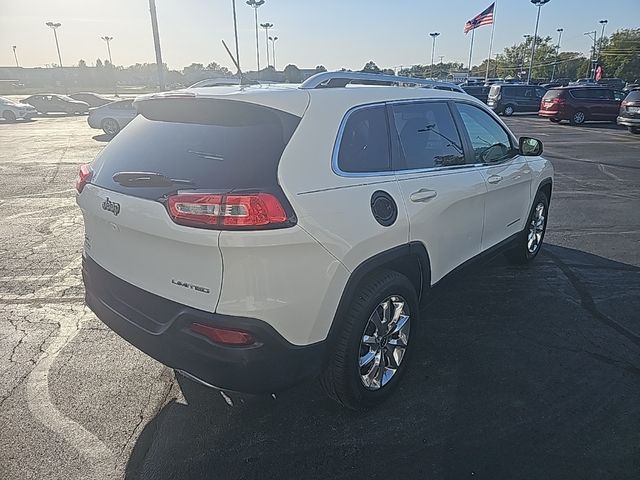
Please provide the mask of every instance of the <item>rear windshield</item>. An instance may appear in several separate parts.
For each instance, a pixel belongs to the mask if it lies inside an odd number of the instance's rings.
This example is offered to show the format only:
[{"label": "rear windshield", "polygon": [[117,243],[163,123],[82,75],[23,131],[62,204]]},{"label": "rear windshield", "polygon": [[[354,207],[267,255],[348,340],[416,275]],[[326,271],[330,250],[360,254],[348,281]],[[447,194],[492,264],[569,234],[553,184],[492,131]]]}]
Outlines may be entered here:
[{"label": "rear windshield", "polygon": [[490,87],[489,96],[490,96],[494,97],[498,95],[500,91],[500,87],[499,85],[495,85]]},{"label": "rear windshield", "polygon": [[562,96],[564,91],[563,90],[555,89],[551,89],[546,92],[543,98],[546,99],[551,99],[558,98]]},{"label": "rear windshield", "polygon": [[626,96],[625,101],[640,101],[640,90],[636,90],[632,91]]},{"label": "rear windshield", "polygon": [[[237,101],[204,99],[166,99],[143,102],[138,108],[141,113],[120,133],[114,138],[93,163],[94,176],[91,183],[110,190],[144,198],[156,200],[179,190],[197,190],[217,192],[236,190],[273,190],[277,185],[277,168],[281,155],[301,118],[278,110]],[[155,175],[136,175],[137,172]]]}]

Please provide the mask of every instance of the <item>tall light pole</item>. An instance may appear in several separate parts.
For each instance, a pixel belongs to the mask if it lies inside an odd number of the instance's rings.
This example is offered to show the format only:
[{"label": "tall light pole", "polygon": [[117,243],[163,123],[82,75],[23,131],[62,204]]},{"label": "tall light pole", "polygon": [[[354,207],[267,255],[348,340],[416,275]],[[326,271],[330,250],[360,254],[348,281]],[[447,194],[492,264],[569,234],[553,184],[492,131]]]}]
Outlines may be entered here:
[{"label": "tall light pole", "polygon": [[561,40],[563,31],[563,28],[558,28],[557,31],[559,35],[558,37],[558,41],[556,47],[556,52],[555,59],[552,71],[551,81],[552,83],[555,77],[556,68],[558,60],[559,52],[561,44]]},{"label": "tall light pole", "polygon": [[531,80],[535,51],[539,22],[541,10],[541,7],[551,0],[531,0],[531,3],[538,7],[537,17],[536,22],[535,30],[532,45],[531,56],[527,82],[529,84]]},{"label": "tall light pole", "polygon": [[108,52],[109,60],[110,64],[113,65],[113,63],[110,48],[110,41],[113,40],[113,37],[105,36],[99,37],[106,42]]},{"label": "tall light pole", "polygon": [[601,53],[603,45],[605,29],[608,22],[608,20],[604,19],[599,21],[599,22],[602,26],[601,34],[598,52],[598,62],[600,59]]},{"label": "tall light pole", "polygon": [[246,4],[253,8],[254,8],[255,24],[256,49],[257,67],[257,79],[260,75],[260,61],[259,42],[259,38],[258,33],[259,35],[258,24],[259,26],[258,17],[258,8],[264,4],[266,0],[247,0]]},{"label": "tall light pole", "polygon": [[12,48],[15,60],[16,66],[17,67],[19,68],[19,63],[16,51],[17,50],[17,46],[15,45],[13,45]]},{"label": "tall light pole", "polygon": [[269,44],[269,35],[268,33],[269,29],[273,27],[274,25],[268,22],[266,23],[260,24],[261,27],[265,29],[266,42],[267,64],[267,69],[270,65]]},{"label": "tall light pole", "polygon": [[112,70],[114,78],[114,94],[117,98],[118,95],[117,90],[117,75],[115,67],[112,60],[111,52],[110,47],[110,43],[113,39],[113,37],[107,36],[106,36],[99,37],[106,42],[108,53],[109,60]]},{"label": "tall light pole", "polygon": [[164,69],[162,59],[160,42],[155,1],[156,0],[149,0],[150,14],[151,18],[155,52],[157,68],[159,87],[160,91],[165,91]]},{"label": "tall light pole", "polygon": [[46,21],[46,25],[52,29],[54,34],[55,41],[58,55],[59,62],[59,66],[62,68],[63,66],[61,58],[60,50],[59,45],[57,34],[57,30],[61,25],[61,23],[47,22]]},{"label": "tall light pole", "polygon": [[589,73],[589,78],[595,78],[595,65],[594,65],[596,53],[597,37],[597,31],[584,32],[584,36],[589,36],[593,41],[593,46],[592,51],[590,55],[590,67],[591,71]]},{"label": "tall light pole", "polygon": [[520,67],[518,74],[518,77],[521,78],[522,73],[524,70],[524,66],[526,54],[526,42],[531,36],[527,34],[526,33],[523,37],[525,41],[525,45],[523,49],[522,50],[522,55]]},{"label": "tall light pole", "polygon": [[431,75],[433,78],[434,60],[434,59],[436,39],[440,34],[440,32],[433,32],[428,34],[432,37],[432,43],[431,62]]},{"label": "tall light pole", "polygon": [[238,70],[237,74],[240,78],[241,74],[240,62],[239,49],[239,43],[238,30],[237,19],[236,4],[236,0],[232,0],[233,17],[234,27],[235,47],[236,61]]},{"label": "tall light pole", "polygon": [[277,70],[276,63],[276,53],[275,42],[280,38],[276,36],[274,37],[269,37],[269,41],[270,39],[272,43],[272,47],[273,51],[272,50],[273,58],[273,64],[274,70]]}]

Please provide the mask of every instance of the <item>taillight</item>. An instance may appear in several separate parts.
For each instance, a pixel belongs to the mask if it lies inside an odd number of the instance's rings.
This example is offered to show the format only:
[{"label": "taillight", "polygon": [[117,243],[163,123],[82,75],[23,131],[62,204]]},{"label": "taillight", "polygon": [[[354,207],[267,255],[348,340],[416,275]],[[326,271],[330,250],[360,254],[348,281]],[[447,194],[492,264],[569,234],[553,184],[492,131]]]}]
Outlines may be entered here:
[{"label": "taillight", "polygon": [[623,101],[622,100],[621,106],[624,107],[628,106],[630,103],[631,102]]},{"label": "taillight", "polygon": [[251,194],[177,194],[168,197],[167,206],[170,215],[174,222],[182,225],[202,228],[219,229],[230,229],[273,228],[287,225],[289,219],[282,204],[274,195],[262,192]]},{"label": "taillight", "polygon": [[254,337],[249,333],[244,331],[220,328],[209,325],[206,325],[198,323],[192,323],[190,329],[194,332],[205,337],[214,342],[225,345],[240,346],[247,346],[255,343]]},{"label": "taillight", "polygon": [[80,166],[78,175],[75,185],[77,191],[80,193],[82,192],[86,184],[89,183],[93,174],[89,164],[84,164]]}]

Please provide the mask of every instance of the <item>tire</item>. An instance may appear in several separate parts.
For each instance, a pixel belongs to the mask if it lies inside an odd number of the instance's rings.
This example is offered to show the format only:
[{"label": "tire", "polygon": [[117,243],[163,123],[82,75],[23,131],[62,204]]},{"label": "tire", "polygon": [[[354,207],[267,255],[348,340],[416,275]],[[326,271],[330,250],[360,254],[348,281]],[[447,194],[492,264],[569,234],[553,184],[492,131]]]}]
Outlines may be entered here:
[{"label": "tire", "polygon": [[571,125],[582,125],[585,121],[586,120],[586,116],[585,112],[581,111],[577,111],[571,116],[570,121]]},{"label": "tire", "polygon": [[512,116],[515,111],[515,107],[513,105],[507,104],[503,109],[503,115],[508,117]]},{"label": "tire", "polygon": [[[549,200],[544,192],[538,191],[535,198],[524,229],[519,235],[513,248],[505,253],[510,262],[514,264],[524,264],[532,262],[538,254],[542,247],[546,230],[548,219]],[[539,215],[543,215],[541,221]],[[532,244],[532,238],[534,243]]]},{"label": "tire", "polygon": [[560,119],[554,118],[549,118],[550,122],[555,123],[560,123]]},{"label": "tire", "polygon": [[8,111],[4,111],[2,116],[3,116],[4,119],[9,122],[15,122],[16,120],[16,116],[14,112],[10,110],[6,110]]},{"label": "tire", "polygon": [[102,121],[101,127],[106,135],[114,136],[115,135],[120,131],[120,127],[116,120],[115,120],[111,118],[107,118]]},{"label": "tire", "polygon": [[[344,316],[337,319],[341,324],[336,335],[325,370],[321,377],[321,384],[330,397],[346,408],[358,410],[375,406],[389,397],[399,382],[406,368],[418,321],[419,313],[417,294],[415,289],[407,277],[394,271],[382,270],[371,275],[359,285]],[[385,321],[383,304],[387,305],[389,315]],[[393,324],[393,315],[400,313],[400,319]],[[404,319],[403,327],[398,323]],[[379,368],[382,360],[384,367]],[[401,303],[402,310],[398,310]]]}]

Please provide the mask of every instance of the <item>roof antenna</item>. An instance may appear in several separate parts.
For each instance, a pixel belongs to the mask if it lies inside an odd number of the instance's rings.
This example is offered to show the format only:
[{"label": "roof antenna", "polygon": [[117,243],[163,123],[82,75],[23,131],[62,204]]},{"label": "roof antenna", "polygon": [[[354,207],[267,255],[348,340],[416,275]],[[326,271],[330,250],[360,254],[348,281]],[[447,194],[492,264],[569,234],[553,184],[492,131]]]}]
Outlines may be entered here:
[{"label": "roof antenna", "polygon": [[237,69],[237,74],[240,78],[240,85],[246,84],[245,83],[245,79],[244,74],[241,70],[240,66],[238,62],[231,52],[224,40],[222,40],[222,43],[231,59]]}]

